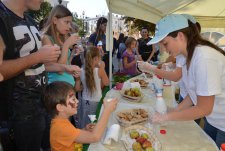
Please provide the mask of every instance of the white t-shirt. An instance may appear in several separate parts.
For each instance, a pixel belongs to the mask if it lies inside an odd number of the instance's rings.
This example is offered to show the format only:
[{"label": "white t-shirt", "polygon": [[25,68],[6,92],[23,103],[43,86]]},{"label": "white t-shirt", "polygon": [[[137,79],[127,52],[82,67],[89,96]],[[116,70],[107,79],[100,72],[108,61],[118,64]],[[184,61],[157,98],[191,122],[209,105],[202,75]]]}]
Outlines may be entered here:
[{"label": "white t-shirt", "polygon": [[81,69],[81,77],[80,77],[83,87],[82,99],[85,100],[87,100],[95,102],[99,102],[102,96],[101,81],[101,79],[100,79],[98,71],[99,71],[99,68],[94,68],[94,77],[96,88],[96,89],[92,95],[91,94],[89,90],[86,85],[85,71],[82,67]]},{"label": "white t-shirt", "polygon": [[[186,60],[185,56],[181,55],[177,55],[179,56],[176,56],[176,67],[181,68],[186,64]],[[180,95],[184,98],[187,96],[187,92],[184,84],[182,78],[181,78],[179,82],[180,91]]]},{"label": "white t-shirt", "polygon": [[225,56],[219,52],[210,47],[206,46],[199,46],[195,48],[195,51],[192,58],[190,66],[188,72],[186,65],[183,67],[182,74],[183,81],[189,95],[192,101],[196,106],[197,102],[197,95],[200,96],[210,96],[215,95],[215,98],[213,110],[211,114],[206,117],[208,122],[213,126],[223,131],[225,131]]},{"label": "white t-shirt", "polygon": [[186,60],[185,55],[184,57],[181,53],[180,55],[176,56],[176,67],[182,68],[186,63]]}]

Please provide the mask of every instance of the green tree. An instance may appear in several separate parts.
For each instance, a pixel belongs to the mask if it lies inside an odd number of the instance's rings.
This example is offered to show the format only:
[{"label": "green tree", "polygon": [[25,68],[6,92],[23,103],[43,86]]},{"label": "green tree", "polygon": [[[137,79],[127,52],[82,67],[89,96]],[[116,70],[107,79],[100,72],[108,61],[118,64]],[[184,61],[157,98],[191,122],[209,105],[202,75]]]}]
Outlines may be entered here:
[{"label": "green tree", "polygon": [[76,11],[73,15],[73,22],[74,22],[78,25],[79,29],[78,34],[80,35],[78,36],[84,37],[86,35],[86,31],[83,31],[83,19],[77,17],[79,16],[77,14]]},{"label": "green tree", "polygon": [[133,34],[134,32],[139,31],[143,28],[141,27],[145,27],[148,28],[149,31],[151,35],[153,35],[155,31],[155,24],[142,20],[130,17],[125,16],[125,17],[122,18],[125,20],[125,24],[126,23],[129,30],[129,34]]},{"label": "green tree", "polygon": [[38,23],[47,16],[50,12],[52,8],[51,4],[47,2],[42,2],[40,9],[41,10],[35,11],[29,10],[28,13],[30,16],[34,18],[37,23]]}]

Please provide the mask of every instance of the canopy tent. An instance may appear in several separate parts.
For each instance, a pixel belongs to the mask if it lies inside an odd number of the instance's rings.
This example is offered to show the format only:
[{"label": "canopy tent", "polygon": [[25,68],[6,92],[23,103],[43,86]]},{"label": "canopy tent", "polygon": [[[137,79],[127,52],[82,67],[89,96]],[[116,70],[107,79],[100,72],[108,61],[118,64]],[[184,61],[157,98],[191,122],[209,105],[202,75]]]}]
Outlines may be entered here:
[{"label": "canopy tent", "polygon": [[136,18],[148,21],[154,23],[155,23],[168,14],[174,13],[183,14],[189,14],[195,17],[200,23],[202,27],[220,27],[225,28],[225,0],[106,0],[108,7],[110,12],[119,14]]},{"label": "canopy tent", "polygon": [[[140,19],[154,23],[158,21],[163,17],[169,14],[175,13],[180,14],[189,14],[195,17],[202,27],[221,28],[225,28],[225,0],[105,0],[108,6],[109,12],[109,23],[107,27],[107,50],[113,50],[112,49],[112,36],[113,38],[112,31],[112,23],[111,25],[112,19],[112,13],[123,15]],[[110,68],[112,68],[112,52],[110,51]],[[110,74],[110,80],[112,80],[112,74]],[[110,73],[112,73],[112,69],[110,69]]]}]

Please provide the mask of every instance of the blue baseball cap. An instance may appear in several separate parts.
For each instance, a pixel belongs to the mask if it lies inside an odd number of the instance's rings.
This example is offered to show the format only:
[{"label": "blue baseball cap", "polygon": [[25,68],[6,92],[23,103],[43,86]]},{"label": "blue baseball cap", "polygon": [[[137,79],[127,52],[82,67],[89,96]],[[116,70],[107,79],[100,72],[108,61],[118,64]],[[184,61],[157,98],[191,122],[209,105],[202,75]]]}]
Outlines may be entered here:
[{"label": "blue baseball cap", "polygon": [[149,45],[154,44],[159,42],[165,38],[169,33],[185,28],[189,26],[188,24],[188,20],[182,15],[178,14],[171,14],[161,19],[156,25],[155,36],[146,44]]},{"label": "blue baseball cap", "polygon": [[192,15],[186,14],[180,14],[182,15],[188,20],[189,20],[194,24],[196,24],[196,20]]}]

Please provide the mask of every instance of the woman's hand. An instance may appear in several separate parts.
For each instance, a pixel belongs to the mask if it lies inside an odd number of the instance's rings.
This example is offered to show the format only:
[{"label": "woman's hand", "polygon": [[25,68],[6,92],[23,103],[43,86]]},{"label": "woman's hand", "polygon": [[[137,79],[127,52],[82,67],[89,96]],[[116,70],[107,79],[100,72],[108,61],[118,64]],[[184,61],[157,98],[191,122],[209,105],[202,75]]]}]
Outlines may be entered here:
[{"label": "woman's hand", "polygon": [[154,72],[156,67],[146,62],[140,61],[138,61],[138,68],[143,72],[148,72],[146,73],[153,72]]},{"label": "woman's hand", "polygon": [[162,123],[166,121],[168,121],[168,115],[166,114],[155,113],[152,117],[151,119],[152,123]]}]

